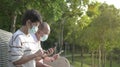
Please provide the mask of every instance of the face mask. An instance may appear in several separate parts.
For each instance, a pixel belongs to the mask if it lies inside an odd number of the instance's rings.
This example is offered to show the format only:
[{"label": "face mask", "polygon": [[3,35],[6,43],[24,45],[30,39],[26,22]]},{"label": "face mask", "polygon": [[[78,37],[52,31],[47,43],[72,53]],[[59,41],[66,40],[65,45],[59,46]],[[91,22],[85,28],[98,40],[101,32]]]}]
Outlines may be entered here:
[{"label": "face mask", "polygon": [[39,39],[42,41],[46,41],[48,39],[48,35],[42,35],[44,36]]},{"label": "face mask", "polygon": [[30,30],[29,28],[29,33],[36,33],[38,29],[38,26],[33,26]]}]

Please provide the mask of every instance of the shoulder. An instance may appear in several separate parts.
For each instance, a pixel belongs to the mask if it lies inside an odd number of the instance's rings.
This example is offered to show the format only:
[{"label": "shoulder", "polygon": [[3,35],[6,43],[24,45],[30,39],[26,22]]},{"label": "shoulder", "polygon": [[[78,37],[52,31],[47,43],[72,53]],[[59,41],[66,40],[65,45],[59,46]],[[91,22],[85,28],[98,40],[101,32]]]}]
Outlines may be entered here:
[{"label": "shoulder", "polygon": [[23,32],[22,32],[19,30],[18,30],[12,35],[12,39],[15,40],[19,38],[20,38],[20,36],[24,35]]},{"label": "shoulder", "polygon": [[21,34],[22,35],[24,33],[19,30],[18,30],[12,35],[15,36]]},{"label": "shoulder", "polygon": [[32,38],[36,41],[37,41],[37,38],[35,34],[33,33],[30,34]]},{"label": "shoulder", "polygon": [[36,37],[34,33],[30,33],[30,34],[32,37]]}]

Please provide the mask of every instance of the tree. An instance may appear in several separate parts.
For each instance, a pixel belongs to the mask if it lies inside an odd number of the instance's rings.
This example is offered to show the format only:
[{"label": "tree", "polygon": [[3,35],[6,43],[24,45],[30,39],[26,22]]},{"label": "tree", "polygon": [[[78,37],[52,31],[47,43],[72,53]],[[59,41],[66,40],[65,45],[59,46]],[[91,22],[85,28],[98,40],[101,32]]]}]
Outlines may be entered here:
[{"label": "tree", "polygon": [[[84,35],[82,35],[81,41],[84,43],[89,44],[87,45],[94,48],[94,50],[98,49],[99,51],[99,66],[97,67],[105,67],[105,57],[107,50],[105,49],[109,48],[110,51],[110,48],[112,49],[115,45],[116,43],[116,45],[120,43],[119,42],[118,40],[120,40],[115,38],[118,37],[119,33],[117,32],[120,32],[119,29],[119,23],[120,25],[119,21],[120,19],[119,10],[118,10],[113,6],[108,6],[107,4],[103,3],[99,8],[100,12],[100,16],[99,14],[95,19],[94,18],[90,25],[88,25],[88,27],[84,29]],[[107,47],[110,46],[111,46],[111,47]]]}]

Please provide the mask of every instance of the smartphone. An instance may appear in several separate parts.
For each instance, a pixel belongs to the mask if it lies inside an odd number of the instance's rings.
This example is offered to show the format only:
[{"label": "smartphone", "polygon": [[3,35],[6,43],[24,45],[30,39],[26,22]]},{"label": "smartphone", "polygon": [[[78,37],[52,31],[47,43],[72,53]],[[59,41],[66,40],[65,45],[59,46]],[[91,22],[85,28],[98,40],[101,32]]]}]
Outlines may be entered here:
[{"label": "smartphone", "polygon": [[57,46],[56,45],[52,47],[54,51],[56,50]]},{"label": "smartphone", "polygon": [[56,54],[60,54],[59,55],[64,52],[64,50],[62,50],[58,53]]}]

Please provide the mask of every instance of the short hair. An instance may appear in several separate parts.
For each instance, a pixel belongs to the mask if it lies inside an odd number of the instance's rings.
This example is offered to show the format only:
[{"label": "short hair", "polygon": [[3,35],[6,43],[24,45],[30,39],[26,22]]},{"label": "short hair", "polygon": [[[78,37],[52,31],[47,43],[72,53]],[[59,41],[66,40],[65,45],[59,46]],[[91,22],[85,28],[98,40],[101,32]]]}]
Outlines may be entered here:
[{"label": "short hair", "polygon": [[[49,34],[50,33],[50,27],[49,24],[47,22],[42,22],[39,26],[38,28],[39,28],[39,30],[44,31],[44,33],[46,33]],[[47,30],[46,29],[47,29]],[[45,30],[46,30],[46,31]]]},{"label": "short hair", "polygon": [[41,23],[42,23],[42,18],[40,14],[35,10],[31,9],[32,10],[27,10],[23,15],[22,21],[22,25],[26,25],[26,21],[29,20],[33,23],[37,22],[37,21]]}]

